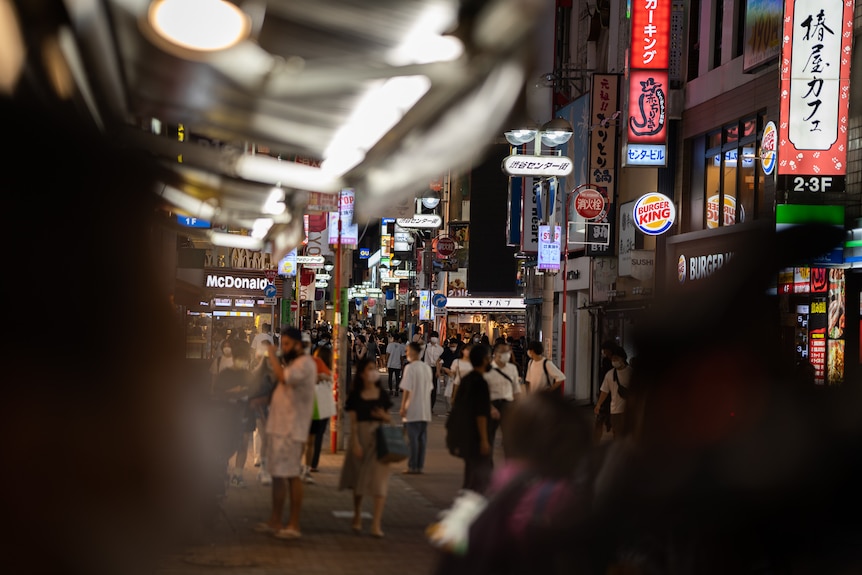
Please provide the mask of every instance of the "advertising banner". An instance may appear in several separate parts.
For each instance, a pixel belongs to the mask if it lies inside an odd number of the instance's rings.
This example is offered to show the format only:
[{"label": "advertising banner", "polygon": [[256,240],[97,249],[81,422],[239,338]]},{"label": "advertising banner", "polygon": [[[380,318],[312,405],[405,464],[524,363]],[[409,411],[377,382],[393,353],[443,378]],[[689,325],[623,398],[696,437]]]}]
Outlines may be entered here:
[{"label": "advertising banner", "polygon": [[778,174],[780,188],[793,192],[843,192],[846,172],[850,90],[850,68],[853,33],[853,3],[842,0],[797,0],[785,2],[784,24],[780,68],[780,105]]},{"label": "advertising banner", "polygon": [[507,246],[519,247],[521,240],[521,213],[524,178],[516,177],[510,177],[508,183],[507,219],[506,228]]},{"label": "advertising banner", "polygon": [[784,0],[746,0],[745,7],[743,69],[747,72],[757,67],[770,62],[780,56],[782,27],[781,23],[784,5]]},{"label": "advertising banner", "polygon": [[544,225],[539,227],[539,247],[537,267],[541,270],[560,271],[561,226],[548,226]]}]

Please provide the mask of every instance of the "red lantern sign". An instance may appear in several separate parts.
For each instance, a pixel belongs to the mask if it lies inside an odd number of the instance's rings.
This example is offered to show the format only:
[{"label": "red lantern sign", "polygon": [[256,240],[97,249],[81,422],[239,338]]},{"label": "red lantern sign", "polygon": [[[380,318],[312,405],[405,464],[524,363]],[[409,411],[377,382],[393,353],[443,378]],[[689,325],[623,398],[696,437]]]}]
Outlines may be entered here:
[{"label": "red lantern sign", "polygon": [[456,248],[456,244],[454,240],[450,237],[446,236],[442,236],[437,239],[436,244],[436,250],[439,256],[443,258],[447,258],[455,252]]}]

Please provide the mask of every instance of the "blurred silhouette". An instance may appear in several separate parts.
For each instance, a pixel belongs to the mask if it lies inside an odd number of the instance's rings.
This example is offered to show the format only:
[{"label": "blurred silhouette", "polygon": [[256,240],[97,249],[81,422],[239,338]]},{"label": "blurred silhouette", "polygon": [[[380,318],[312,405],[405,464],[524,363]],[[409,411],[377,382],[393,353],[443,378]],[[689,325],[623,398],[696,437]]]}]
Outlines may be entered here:
[{"label": "blurred silhouette", "polygon": [[[844,232],[819,226],[802,226],[776,233],[769,223],[741,229],[747,247],[693,292],[669,284],[636,327],[633,343],[638,359],[625,409],[627,437],[593,447],[574,475],[582,499],[557,509],[554,525],[524,560],[536,573],[730,574],[862,573],[860,502],[854,492],[862,477],[862,397],[858,382],[848,380],[844,386],[816,387],[781,346],[781,318],[776,296],[768,294],[780,268],[796,265],[840,243]],[[488,525],[480,514],[475,525]],[[440,565],[448,565],[452,557],[445,556]]]},{"label": "blurred silhouette", "polygon": [[[9,343],[5,393],[0,410],[2,451],[14,467],[5,471],[0,496],[6,527],[0,551],[8,573],[147,573],[164,546],[187,534],[197,509],[192,505],[201,476],[197,474],[196,450],[190,449],[192,418],[183,397],[191,384],[181,371],[182,326],[171,302],[172,271],[163,266],[176,247],[175,236],[165,230],[152,192],[157,172],[151,162],[107,141],[81,120],[69,103],[52,101],[48,95],[27,93],[14,98],[0,98],[0,116],[4,130],[4,167],[0,172],[0,187],[3,191],[4,244],[9,255],[3,287],[4,319],[19,332]],[[205,373],[196,389],[207,389]],[[48,346],[31,344],[48,339]]]}]

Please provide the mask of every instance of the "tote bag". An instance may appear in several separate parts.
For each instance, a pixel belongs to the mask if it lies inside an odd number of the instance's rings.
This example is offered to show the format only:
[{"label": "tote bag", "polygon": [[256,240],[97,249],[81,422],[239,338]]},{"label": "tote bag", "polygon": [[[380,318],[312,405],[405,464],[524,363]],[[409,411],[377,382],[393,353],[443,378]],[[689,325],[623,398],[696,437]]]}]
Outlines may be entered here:
[{"label": "tote bag", "polygon": [[403,428],[389,425],[381,425],[376,429],[377,449],[377,457],[380,462],[387,463],[395,463],[406,460],[409,454],[407,442],[405,441]]},{"label": "tote bag", "polygon": [[327,419],[334,416],[336,412],[336,408],[331,383],[326,381],[315,383],[315,396],[314,409],[312,418],[316,420]]}]

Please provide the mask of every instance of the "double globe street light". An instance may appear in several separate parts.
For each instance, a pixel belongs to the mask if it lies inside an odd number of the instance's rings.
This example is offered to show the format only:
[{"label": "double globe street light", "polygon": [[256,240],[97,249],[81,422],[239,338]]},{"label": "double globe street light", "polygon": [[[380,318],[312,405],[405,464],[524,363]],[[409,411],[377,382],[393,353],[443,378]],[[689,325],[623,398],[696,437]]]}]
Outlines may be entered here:
[{"label": "double globe street light", "polygon": [[[563,155],[557,152],[552,156],[542,156],[542,146],[553,148],[566,144],[573,136],[573,129],[570,123],[562,118],[554,118],[538,128],[530,126],[505,132],[505,138],[510,145],[516,148],[534,142],[532,157],[542,157],[559,160]],[[552,356],[554,307],[554,276],[546,269],[543,282],[542,315],[542,339],[546,352]],[[551,179],[555,183],[558,176],[565,176],[572,172],[572,159],[566,158],[568,162],[560,163],[544,171],[540,170],[517,172],[504,160],[503,170],[510,176],[521,177],[531,176],[535,179]],[[542,210],[544,217],[540,225],[550,225],[551,206],[548,202],[547,208]],[[517,151],[513,149],[513,156],[517,156]],[[566,350],[561,350],[561,355],[564,356]],[[542,200],[549,202],[549,197]],[[529,189],[524,185],[523,190]]]}]

